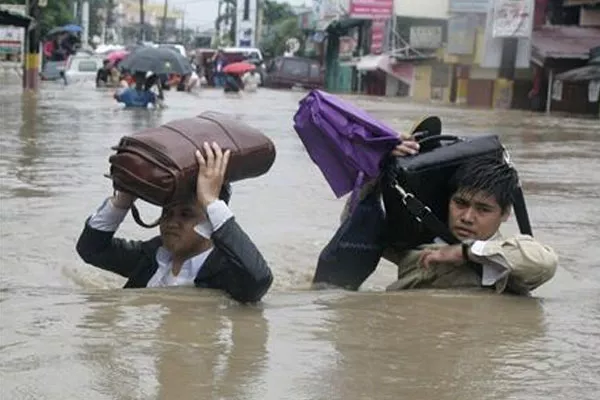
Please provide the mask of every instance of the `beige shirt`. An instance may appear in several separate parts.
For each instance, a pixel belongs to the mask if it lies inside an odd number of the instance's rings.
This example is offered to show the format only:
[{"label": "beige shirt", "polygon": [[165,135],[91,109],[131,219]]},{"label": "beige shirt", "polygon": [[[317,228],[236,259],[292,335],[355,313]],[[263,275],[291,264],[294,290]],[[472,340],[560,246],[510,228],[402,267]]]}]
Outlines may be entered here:
[{"label": "beige shirt", "polygon": [[[419,257],[424,249],[438,248],[447,245],[443,243],[437,243],[420,246],[418,249],[399,252],[392,248],[385,249],[383,257],[398,266],[398,280],[390,285],[387,290],[397,290],[423,288],[440,288],[493,287],[499,293],[506,291],[517,294],[526,294],[540,286],[552,278],[555,274],[558,262],[558,257],[553,249],[538,242],[529,235],[517,235],[505,238],[498,232],[493,237],[485,241],[476,241],[471,247],[472,259],[482,266],[482,277],[478,274],[474,268],[467,263],[458,266],[448,265],[439,265],[426,269],[419,264]],[[376,182],[369,182],[361,191],[359,198],[364,198]],[[348,215],[349,199],[342,212],[341,218],[342,222]]]},{"label": "beige shirt", "polygon": [[446,244],[431,244],[420,246],[418,249],[398,252],[391,248],[384,251],[384,258],[398,265],[398,280],[389,286],[386,290],[398,290],[418,288],[455,288],[478,287],[493,287],[497,293],[508,292],[519,294],[526,294],[550,280],[555,274],[558,262],[558,258],[554,250],[538,242],[528,235],[517,235],[505,238],[498,233],[488,241],[476,241],[471,247],[472,259],[482,265],[482,277],[478,275],[475,269],[467,263],[459,265],[436,265],[426,269],[419,264],[419,257],[424,249],[444,246]]}]

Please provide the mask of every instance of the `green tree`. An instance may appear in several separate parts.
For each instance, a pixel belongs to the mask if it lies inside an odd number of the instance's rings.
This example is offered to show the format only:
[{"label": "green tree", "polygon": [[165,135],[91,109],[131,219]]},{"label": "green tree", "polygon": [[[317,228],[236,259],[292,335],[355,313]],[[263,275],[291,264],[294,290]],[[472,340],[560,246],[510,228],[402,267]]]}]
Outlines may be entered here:
[{"label": "green tree", "polygon": [[272,26],[277,24],[287,19],[295,16],[292,6],[288,3],[279,3],[273,0],[265,0],[262,2],[263,16],[263,24],[266,26]]},{"label": "green tree", "polygon": [[281,55],[286,51],[286,41],[291,38],[297,38],[301,43],[301,48],[303,44],[302,41],[304,37],[298,25],[297,17],[293,16],[282,21],[273,26],[269,34],[263,43],[262,48],[267,57],[273,57]]},{"label": "green tree", "polygon": [[[73,10],[73,0],[50,0],[46,7],[41,8],[41,20],[40,22],[42,39],[48,31],[54,27],[63,25],[75,22],[72,10]],[[2,3],[9,4],[20,4],[25,5],[25,0],[2,0]]]}]

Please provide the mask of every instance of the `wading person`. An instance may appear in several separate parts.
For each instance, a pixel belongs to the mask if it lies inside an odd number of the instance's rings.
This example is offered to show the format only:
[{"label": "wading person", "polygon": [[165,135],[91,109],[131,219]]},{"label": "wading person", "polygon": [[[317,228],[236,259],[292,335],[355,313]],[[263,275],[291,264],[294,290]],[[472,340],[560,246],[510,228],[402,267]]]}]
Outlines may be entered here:
[{"label": "wading person", "polygon": [[[422,245],[415,249],[399,251],[390,246],[384,252],[383,257],[398,266],[398,280],[388,286],[387,291],[423,288],[435,289],[483,287],[493,289],[499,293],[527,294],[548,281],[554,276],[559,260],[553,249],[538,242],[528,235],[519,234],[505,238],[499,231],[500,225],[508,219],[513,202],[513,194],[518,185],[518,174],[514,168],[500,159],[487,157],[478,157],[467,162],[457,169],[450,183],[450,195],[447,226],[452,234],[463,243],[455,245],[449,245],[438,239],[434,243]],[[419,145],[411,140],[404,140],[393,152],[397,157],[418,154]],[[345,210],[342,219],[347,217]]]},{"label": "wading person", "polygon": [[230,155],[229,151],[223,152],[215,142],[210,146],[205,142],[204,147],[206,157],[196,151],[199,168],[195,195],[185,201],[163,207],[160,223],[160,235],[147,241],[131,241],[113,237],[135,199],[130,195],[120,192],[105,201],[87,221],[77,244],[77,251],[83,260],[92,265],[128,278],[125,288],[161,287],[170,286],[190,286],[219,289],[241,302],[258,302],[268,290],[272,282],[272,273],[260,252],[238,224],[228,206],[229,194],[228,186],[223,184]]}]

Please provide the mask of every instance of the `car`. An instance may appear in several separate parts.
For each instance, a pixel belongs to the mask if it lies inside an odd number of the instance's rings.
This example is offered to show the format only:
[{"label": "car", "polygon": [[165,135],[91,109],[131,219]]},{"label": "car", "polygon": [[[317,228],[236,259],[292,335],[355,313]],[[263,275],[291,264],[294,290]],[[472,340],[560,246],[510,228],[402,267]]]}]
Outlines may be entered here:
[{"label": "car", "polygon": [[64,72],[65,77],[68,84],[79,82],[95,82],[97,73],[98,70],[103,67],[103,58],[91,55],[75,55],[70,57],[67,61]]},{"label": "car", "polygon": [[300,57],[287,57],[277,57],[270,61],[266,69],[266,74],[264,86],[274,88],[283,88],[290,89],[294,87],[300,87],[306,89],[324,88],[324,68],[322,68],[318,61],[312,59]]}]

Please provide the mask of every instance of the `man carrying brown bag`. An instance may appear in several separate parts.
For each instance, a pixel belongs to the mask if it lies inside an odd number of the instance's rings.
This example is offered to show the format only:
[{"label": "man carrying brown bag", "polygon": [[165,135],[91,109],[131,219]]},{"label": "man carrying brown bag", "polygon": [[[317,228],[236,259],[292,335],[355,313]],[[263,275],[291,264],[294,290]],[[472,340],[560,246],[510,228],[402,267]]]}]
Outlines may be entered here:
[{"label": "man carrying brown bag", "polygon": [[206,157],[196,150],[196,156],[199,166],[195,197],[163,207],[160,223],[160,236],[147,241],[132,241],[114,238],[114,234],[135,200],[131,195],[121,192],[106,200],[103,204],[87,221],[77,244],[77,252],[85,262],[128,278],[125,288],[180,286],[219,289],[227,293],[236,300],[242,302],[255,302],[260,300],[270,288],[273,279],[271,271],[259,250],[237,223],[227,204],[229,193],[223,183],[230,156],[230,150],[223,152],[216,143],[204,143],[203,147]]}]

